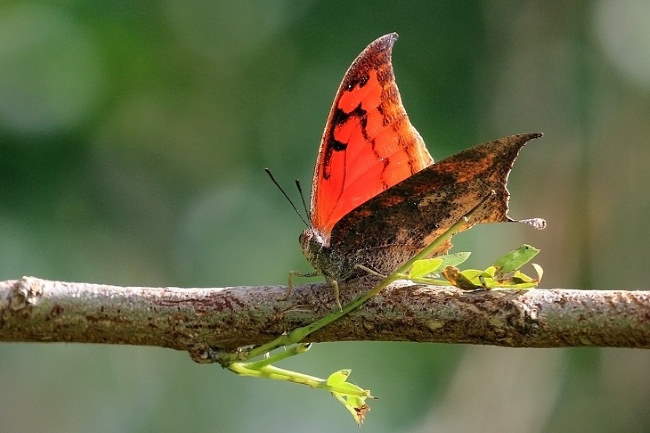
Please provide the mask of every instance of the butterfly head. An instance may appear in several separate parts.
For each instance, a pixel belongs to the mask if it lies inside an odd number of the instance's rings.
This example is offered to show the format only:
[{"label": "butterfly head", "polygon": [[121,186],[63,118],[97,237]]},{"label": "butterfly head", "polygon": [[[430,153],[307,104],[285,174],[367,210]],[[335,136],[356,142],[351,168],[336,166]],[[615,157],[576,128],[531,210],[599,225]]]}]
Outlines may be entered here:
[{"label": "butterfly head", "polygon": [[318,256],[321,249],[327,245],[325,239],[319,231],[312,227],[311,227],[304,230],[299,237],[299,241],[302,250],[305,256],[310,263],[315,264],[317,261]]},{"label": "butterfly head", "polygon": [[312,266],[328,280],[344,281],[348,278],[353,270],[353,264],[357,262],[353,254],[343,254],[336,248],[331,248],[329,239],[320,231],[316,228],[312,227],[303,231],[299,237],[301,248],[305,257]]}]

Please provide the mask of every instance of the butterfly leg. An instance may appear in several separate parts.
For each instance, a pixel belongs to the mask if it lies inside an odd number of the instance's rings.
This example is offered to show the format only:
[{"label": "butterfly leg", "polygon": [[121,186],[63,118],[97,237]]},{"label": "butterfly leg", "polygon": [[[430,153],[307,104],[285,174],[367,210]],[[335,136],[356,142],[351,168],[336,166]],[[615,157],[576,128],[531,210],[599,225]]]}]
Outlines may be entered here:
[{"label": "butterfly leg", "polygon": [[[294,279],[297,277],[305,278],[314,277],[321,275],[318,271],[314,271],[306,273],[295,271],[290,271],[288,274],[288,283],[287,290],[284,297],[280,300],[285,300],[289,298],[293,292],[294,283]],[[342,311],[342,305],[340,299],[340,290],[339,286],[338,281],[334,280],[328,280],[334,292],[335,300],[340,311]]]},{"label": "butterfly leg", "polygon": [[294,282],[295,277],[305,278],[314,277],[321,275],[316,271],[306,273],[295,271],[289,271],[288,276],[288,284],[286,293],[282,300],[285,300],[289,298],[293,292]]},{"label": "butterfly leg", "polygon": [[332,286],[334,292],[335,300],[339,309],[339,311],[343,311],[342,305],[340,299],[340,292],[339,285],[337,280],[331,280],[330,282]]},{"label": "butterfly leg", "polygon": [[387,277],[387,276],[376,271],[370,268],[360,264],[356,264],[354,267],[358,269],[362,270],[371,275],[373,275],[379,277],[383,279]]}]

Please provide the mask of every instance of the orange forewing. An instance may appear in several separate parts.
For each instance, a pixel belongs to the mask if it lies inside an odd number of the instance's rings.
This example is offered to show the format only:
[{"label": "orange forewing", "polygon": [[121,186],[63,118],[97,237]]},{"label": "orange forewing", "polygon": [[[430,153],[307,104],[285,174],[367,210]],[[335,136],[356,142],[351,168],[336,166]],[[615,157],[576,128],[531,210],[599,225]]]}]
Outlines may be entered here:
[{"label": "orange forewing", "polygon": [[391,60],[391,52],[398,35],[393,33],[375,40],[360,54],[347,71],[339,88],[329,115],[321,143],[314,175],[311,208],[311,226],[327,238],[335,225],[342,217],[361,204],[431,164],[433,161],[417,131],[410,123],[404,108],[395,81]]}]

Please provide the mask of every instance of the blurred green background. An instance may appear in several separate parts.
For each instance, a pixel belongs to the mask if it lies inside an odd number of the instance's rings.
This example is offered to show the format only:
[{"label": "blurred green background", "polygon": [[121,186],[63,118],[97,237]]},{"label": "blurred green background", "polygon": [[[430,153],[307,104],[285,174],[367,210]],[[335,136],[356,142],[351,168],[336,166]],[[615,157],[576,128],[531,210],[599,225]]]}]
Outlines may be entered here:
[{"label": "blurred green background", "polygon": [[[298,176],[308,185],[327,111],[345,69],[365,45],[380,35],[397,30],[401,36],[394,53],[395,70],[407,110],[436,160],[479,142],[519,132],[543,131],[546,135],[524,150],[510,178],[513,217],[546,217],[550,225],[544,233],[513,225],[481,226],[456,238],[457,250],[474,250],[473,264],[483,266],[498,255],[525,242],[541,247],[546,287],[617,288],[647,287],[650,165],[650,2],[644,0],[543,2],[529,1],[412,2],[272,1],[249,2],[113,0],[5,1],[0,2],[0,279],[11,279],[26,274],[45,278],[136,285],[218,286],[285,282],[288,269],[308,270],[296,243],[301,224],[261,170],[270,166],[285,185]],[[378,397],[363,429],[369,432],[650,432],[650,352],[606,349],[536,350],[407,343],[318,344],[311,353],[285,364],[320,376],[343,367],[353,368],[353,382],[370,387]],[[185,353],[152,348],[51,344],[1,344],[0,349],[0,432],[212,432],[357,431],[350,416],[329,395],[296,386],[235,377],[215,366],[195,365]]]}]

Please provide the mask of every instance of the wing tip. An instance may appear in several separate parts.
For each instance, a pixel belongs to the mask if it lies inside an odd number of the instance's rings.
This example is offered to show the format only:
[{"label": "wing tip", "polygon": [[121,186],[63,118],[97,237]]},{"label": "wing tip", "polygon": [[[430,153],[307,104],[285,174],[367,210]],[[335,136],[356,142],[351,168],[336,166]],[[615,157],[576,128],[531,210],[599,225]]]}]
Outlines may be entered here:
[{"label": "wing tip", "polygon": [[506,151],[509,149],[516,148],[517,151],[526,145],[531,141],[539,138],[543,137],[543,133],[539,132],[533,133],[521,133],[501,138],[486,144],[495,143],[501,143],[499,147],[502,151]]},{"label": "wing tip", "polygon": [[392,49],[396,40],[398,39],[398,34],[393,32],[384,35],[371,42],[356,58],[352,63],[345,74],[340,88],[343,88],[353,83],[361,77],[367,78],[367,71],[371,69],[378,69],[385,66],[389,73],[385,76],[393,79],[392,66]]},{"label": "wing tip", "polygon": [[396,32],[392,32],[384,35],[376,39],[368,45],[364,51],[368,53],[378,52],[382,52],[386,51],[390,54],[395,43],[399,37],[399,36]]},{"label": "wing tip", "polygon": [[392,46],[398,40],[399,36],[399,34],[395,32],[391,32],[391,33],[386,34],[376,39],[378,40],[375,41],[380,41],[386,44],[388,44]]},{"label": "wing tip", "polygon": [[520,141],[525,143],[526,142],[543,137],[545,135],[541,132],[533,132],[529,133],[522,133],[514,134],[508,137],[503,137],[506,138],[513,139],[518,142]]},{"label": "wing tip", "polygon": [[522,139],[527,142],[528,141],[535,139],[540,138],[544,136],[543,132],[535,132],[531,133],[527,133],[517,134],[516,136],[521,138]]}]

